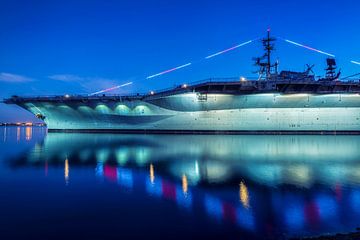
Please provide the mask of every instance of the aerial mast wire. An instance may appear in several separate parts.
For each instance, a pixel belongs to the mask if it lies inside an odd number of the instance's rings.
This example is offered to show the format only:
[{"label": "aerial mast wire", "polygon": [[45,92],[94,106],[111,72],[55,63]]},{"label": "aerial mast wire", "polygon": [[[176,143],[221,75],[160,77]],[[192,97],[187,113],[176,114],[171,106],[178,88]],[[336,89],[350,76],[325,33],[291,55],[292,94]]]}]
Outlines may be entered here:
[{"label": "aerial mast wire", "polygon": [[353,77],[360,75],[360,71],[359,73],[348,76],[345,77],[340,79],[341,80],[343,80]]},{"label": "aerial mast wire", "polygon": [[[265,54],[261,57],[254,58],[256,66],[260,67],[259,71],[258,72],[259,76],[259,80],[263,78],[262,77],[265,73],[265,80],[269,80],[271,77],[273,73],[277,75],[277,71],[278,63],[272,64],[271,61],[271,51],[275,50],[273,42],[277,39],[271,37],[270,34],[270,28],[268,28],[267,31],[267,37],[262,39],[261,41],[265,51]],[[274,70],[274,71],[271,70],[275,69]]]}]

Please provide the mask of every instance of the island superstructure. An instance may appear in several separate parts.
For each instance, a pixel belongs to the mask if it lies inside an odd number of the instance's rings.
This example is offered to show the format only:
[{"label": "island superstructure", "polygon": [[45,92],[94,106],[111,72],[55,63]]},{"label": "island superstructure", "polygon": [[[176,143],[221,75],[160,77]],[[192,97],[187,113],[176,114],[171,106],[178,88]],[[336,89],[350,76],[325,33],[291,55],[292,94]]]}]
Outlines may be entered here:
[{"label": "island superstructure", "polygon": [[278,63],[271,64],[271,54],[274,39],[270,37],[269,33],[262,41],[265,51],[263,56],[254,60],[259,69],[259,79],[253,80],[241,77],[220,79],[209,79],[191,84],[183,84],[168,90],[126,96],[116,95],[73,95],[24,97],[14,96],[4,101],[9,104],[15,104],[31,112],[46,123],[50,131],[105,131],[170,133],[277,133],[360,133],[360,84],[358,79],[339,81],[340,72],[336,73],[336,63],[334,58],[327,58],[326,76],[316,80],[309,65],[305,72],[282,71],[278,74]]}]

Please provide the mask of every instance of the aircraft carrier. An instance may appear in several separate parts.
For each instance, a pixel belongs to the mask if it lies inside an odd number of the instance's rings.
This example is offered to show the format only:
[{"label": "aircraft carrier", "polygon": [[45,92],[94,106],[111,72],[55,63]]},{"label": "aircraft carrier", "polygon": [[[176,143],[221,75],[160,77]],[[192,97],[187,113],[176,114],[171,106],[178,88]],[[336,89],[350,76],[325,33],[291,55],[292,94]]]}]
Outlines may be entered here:
[{"label": "aircraft carrier", "polygon": [[336,72],[336,63],[334,58],[327,58],[326,75],[322,78],[316,78],[312,71],[312,65],[304,72],[278,71],[278,62],[271,63],[271,53],[274,48],[273,40],[268,31],[268,36],[261,40],[266,53],[261,57],[253,59],[259,68],[259,79],[250,79],[242,77],[219,79],[209,79],[191,84],[183,84],[170,89],[154,92],[124,96],[99,94],[95,95],[75,95],[27,97],[13,96],[3,101],[9,104],[15,104],[31,112],[46,123],[50,131],[83,131],[173,133],[262,133],[276,134],[281,133],[328,134],[360,134],[360,79],[340,80],[340,72]]}]

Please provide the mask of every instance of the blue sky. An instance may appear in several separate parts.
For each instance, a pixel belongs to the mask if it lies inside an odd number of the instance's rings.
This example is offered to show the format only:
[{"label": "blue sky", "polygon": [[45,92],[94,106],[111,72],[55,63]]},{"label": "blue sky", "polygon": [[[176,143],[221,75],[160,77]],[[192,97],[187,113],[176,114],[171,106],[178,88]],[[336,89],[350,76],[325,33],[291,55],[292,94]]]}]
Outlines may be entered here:
[{"label": "blue sky", "polygon": [[[360,72],[360,65],[350,64],[350,60],[360,61],[360,2],[354,0],[330,1],[310,0],[297,1],[262,1],[258,0],[246,1],[209,0],[205,1],[135,1],[99,1],[91,0],[33,1],[0,0],[0,98],[13,95],[40,95],[89,93],[131,81],[135,83],[114,92],[122,94],[155,90],[212,77],[252,76],[255,70],[251,58],[261,54],[260,42],[253,43],[208,60],[202,60],[205,56],[257,37],[263,36],[269,26],[274,35],[305,44],[335,54],[344,76]],[[280,69],[303,70],[306,63],[315,64],[315,75],[323,75],[326,56],[300,48],[277,40],[275,57],[280,60]],[[0,104],[0,121],[18,121],[33,120],[32,116],[14,106],[7,106]],[[196,62],[190,66],[174,72],[147,80],[148,76],[189,62]]]}]

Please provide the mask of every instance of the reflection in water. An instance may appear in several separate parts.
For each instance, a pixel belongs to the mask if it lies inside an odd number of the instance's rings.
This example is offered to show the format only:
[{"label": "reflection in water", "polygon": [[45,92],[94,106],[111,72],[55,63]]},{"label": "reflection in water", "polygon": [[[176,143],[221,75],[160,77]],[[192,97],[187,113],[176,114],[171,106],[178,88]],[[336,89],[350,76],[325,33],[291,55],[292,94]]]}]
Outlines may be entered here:
[{"label": "reflection in water", "polygon": [[[168,180],[162,179],[164,178],[159,177],[155,179],[155,175],[152,181],[150,176],[150,183],[146,178],[146,188],[148,193],[153,196],[161,197],[166,200],[170,200],[176,202],[180,206],[189,209],[192,205],[192,193],[188,190],[187,179],[185,175],[183,175],[182,179],[181,188],[179,184]],[[152,169],[155,169],[151,163]]]},{"label": "reflection in water", "polygon": [[110,154],[110,150],[106,148],[103,148],[96,151],[96,157],[97,161],[102,162],[106,162],[108,159]]},{"label": "reflection in water", "polygon": [[120,148],[116,150],[115,151],[115,156],[118,164],[122,166],[125,165],[128,160],[129,156],[127,155],[129,154],[128,149],[124,148]]},{"label": "reflection in water", "polygon": [[44,172],[45,170],[45,176],[48,176],[48,163],[49,162],[45,161]]},{"label": "reflection in water", "polygon": [[[20,140],[20,133],[21,135],[20,129],[21,131],[20,127],[17,127],[17,136],[16,134],[18,143]],[[6,129],[6,128],[5,127],[5,129]]]},{"label": "reflection in water", "polygon": [[5,127],[3,131],[3,142],[6,142],[7,132],[7,128]]},{"label": "reflection in water", "polygon": [[183,174],[182,179],[182,189],[184,194],[187,194],[188,190],[188,185],[187,178],[185,174]]},{"label": "reflection in water", "polygon": [[30,141],[32,138],[32,127],[26,127],[25,130],[25,136],[27,141]]},{"label": "reflection in water", "polygon": [[67,158],[65,159],[64,170],[64,176],[66,185],[68,185],[69,181],[69,162]]},{"label": "reflection in water", "polygon": [[[45,165],[46,175],[48,166],[55,166],[67,156],[64,167],[65,183],[69,182],[69,158],[72,162],[72,166],[93,166],[98,179],[132,193],[146,194],[157,199],[173,202],[195,219],[200,213],[216,223],[229,224],[248,234],[272,236],[303,236],[329,232],[352,231],[360,220],[360,140],[358,136],[230,136],[135,135],[69,134],[54,133],[47,136],[39,146],[41,150],[35,148],[24,157],[12,160],[10,166],[18,168],[30,165]],[[72,167],[72,177],[76,173]]]},{"label": "reflection in water", "polygon": [[153,164],[150,164],[150,179],[151,183],[154,183],[155,177],[154,173],[154,169]]},{"label": "reflection in water", "polygon": [[249,208],[250,207],[249,204],[249,195],[248,190],[246,186],[242,180],[240,183],[240,188],[239,192],[240,200],[243,205],[245,208]]}]

